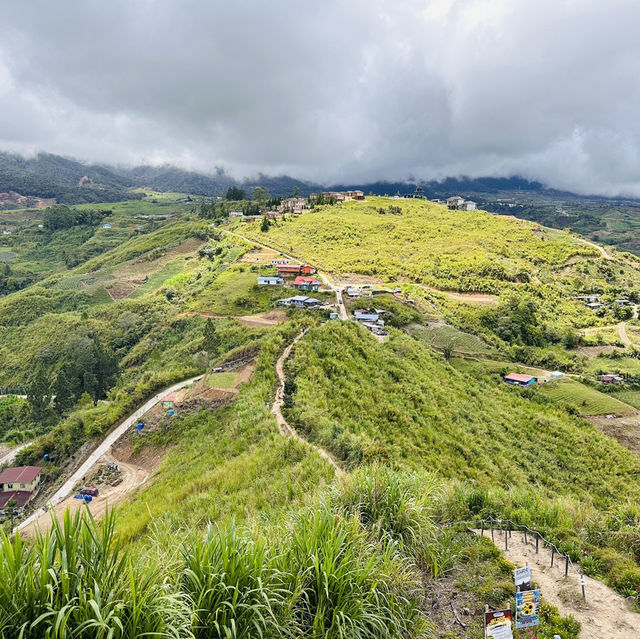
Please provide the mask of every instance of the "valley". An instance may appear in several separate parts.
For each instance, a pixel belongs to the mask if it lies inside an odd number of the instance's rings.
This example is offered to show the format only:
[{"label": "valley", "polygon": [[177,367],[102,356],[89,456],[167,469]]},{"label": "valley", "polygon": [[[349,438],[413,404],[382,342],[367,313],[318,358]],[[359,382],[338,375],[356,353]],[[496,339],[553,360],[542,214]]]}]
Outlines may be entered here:
[{"label": "valley", "polygon": [[[382,198],[316,206],[300,214],[260,219],[210,218],[180,196],[149,196],[108,206],[112,211],[95,222],[81,218],[68,229],[38,229],[39,219],[25,216],[11,236],[12,263],[39,273],[33,282],[0,298],[0,384],[13,399],[0,407],[0,433],[7,444],[23,446],[11,464],[41,466],[44,486],[17,526],[32,544],[35,526],[54,539],[61,526],[80,539],[84,525],[113,534],[136,562],[136,570],[154,569],[146,584],[152,593],[166,569],[175,595],[206,586],[190,581],[196,563],[224,573],[222,548],[233,549],[255,583],[266,565],[276,581],[265,578],[263,599],[270,612],[250,618],[268,635],[289,624],[303,636],[344,637],[345,628],[357,627],[361,637],[478,637],[484,604],[498,608],[512,597],[511,565],[491,542],[468,534],[466,522],[483,517],[507,518],[539,530],[601,584],[627,598],[640,586],[639,512],[640,357],[640,271],[628,255],[540,225],[482,211],[453,211],[423,200]],[[72,492],[108,462],[122,464],[122,484],[106,488],[86,509]],[[274,277],[273,259],[315,268],[318,290],[295,289],[291,278],[274,285],[258,285],[258,277]],[[541,632],[569,639],[588,636],[549,593],[552,605],[544,610]],[[455,614],[441,614],[434,606],[441,588],[456,589]],[[21,542],[4,537],[0,574],[13,584],[9,556]],[[525,389],[507,385],[502,378],[511,372],[534,374],[539,383]],[[279,300],[303,293],[321,302],[317,308],[278,306]],[[384,318],[380,336],[354,317],[356,312]],[[316,575],[329,575],[337,590],[322,594],[316,588]],[[149,609],[158,627],[183,617]],[[247,584],[239,588],[246,606],[257,606]],[[41,508],[46,502],[56,506],[58,525]],[[624,602],[629,615],[640,617],[636,604]],[[620,376],[621,384],[603,382],[602,375]],[[596,295],[598,307],[590,308],[585,298]],[[213,621],[200,618],[201,628],[213,628]],[[97,519],[83,525],[84,510]]]}]

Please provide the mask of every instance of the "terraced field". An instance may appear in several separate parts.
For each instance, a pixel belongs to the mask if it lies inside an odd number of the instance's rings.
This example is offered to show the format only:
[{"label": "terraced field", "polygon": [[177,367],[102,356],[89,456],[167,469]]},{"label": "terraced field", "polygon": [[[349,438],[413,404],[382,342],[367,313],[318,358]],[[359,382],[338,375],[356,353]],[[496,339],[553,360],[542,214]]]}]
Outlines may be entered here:
[{"label": "terraced field", "polygon": [[540,391],[554,400],[574,405],[580,414],[587,416],[592,416],[608,414],[625,415],[633,414],[633,409],[615,398],[574,380],[565,379],[560,381],[546,383],[541,387]]}]

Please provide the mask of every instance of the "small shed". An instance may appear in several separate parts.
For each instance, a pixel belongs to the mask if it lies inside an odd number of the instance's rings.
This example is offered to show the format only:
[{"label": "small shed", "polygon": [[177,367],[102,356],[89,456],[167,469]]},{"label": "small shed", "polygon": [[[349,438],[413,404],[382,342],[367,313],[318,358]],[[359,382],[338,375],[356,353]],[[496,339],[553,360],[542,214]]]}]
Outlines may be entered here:
[{"label": "small shed", "polygon": [[560,371],[554,371],[550,373],[549,377],[549,381],[556,381],[564,378],[564,373]]},{"label": "small shed", "polygon": [[300,270],[301,274],[304,275],[313,275],[316,271],[315,267],[308,265],[303,265]]},{"label": "small shed", "polygon": [[161,401],[162,403],[162,407],[165,409],[169,409],[174,407],[177,401],[177,399],[175,395],[168,395],[164,397],[163,397]]},{"label": "small shed", "polygon": [[537,383],[537,377],[525,374],[513,373],[509,373],[503,377],[503,381],[508,384],[516,385],[525,387],[533,385]]},{"label": "small shed", "polygon": [[622,376],[615,374],[603,374],[605,375],[600,375],[598,379],[601,383],[618,385],[623,384],[624,380]]}]

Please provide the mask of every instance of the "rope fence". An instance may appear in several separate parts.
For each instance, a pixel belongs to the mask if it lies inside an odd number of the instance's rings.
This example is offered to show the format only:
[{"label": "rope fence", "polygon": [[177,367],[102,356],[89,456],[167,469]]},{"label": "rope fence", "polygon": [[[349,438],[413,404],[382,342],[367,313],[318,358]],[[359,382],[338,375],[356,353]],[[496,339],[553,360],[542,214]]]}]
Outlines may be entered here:
[{"label": "rope fence", "polygon": [[[586,602],[585,581],[584,575],[579,565],[574,564],[569,554],[561,551],[555,543],[545,538],[540,532],[525,525],[516,523],[509,519],[498,519],[490,517],[488,518],[481,518],[469,521],[449,522],[445,526],[465,525],[472,532],[480,528],[480,535],[484,536],[485,531],[490,532],[492,540],[496,545],[496,533],[502,534],[504,531],[504,549],[508,551],[509,539],[513,530],[524,533],[525,544],[528,544],[528,536],[535,540],[535,550],[538,555],[541,541],[543,548],[548,547],[551,551],[550,567],[554,567],[557,557],[559,562],[564,560],[564,577],[568,577],[570,568],[578,577],[582,592],[582,597]],[[502,540],[498,539],[498,544]]]}]

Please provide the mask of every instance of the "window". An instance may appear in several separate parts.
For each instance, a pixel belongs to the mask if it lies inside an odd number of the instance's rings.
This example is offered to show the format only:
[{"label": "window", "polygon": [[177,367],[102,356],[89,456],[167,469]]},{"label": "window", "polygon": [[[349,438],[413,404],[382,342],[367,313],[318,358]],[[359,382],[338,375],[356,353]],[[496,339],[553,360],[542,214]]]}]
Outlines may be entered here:
[{"label": "window", "polygon": [[25,484],[23,482],[22,484],[21,482],[20,486],[23,490],[25,488]]}]

